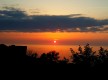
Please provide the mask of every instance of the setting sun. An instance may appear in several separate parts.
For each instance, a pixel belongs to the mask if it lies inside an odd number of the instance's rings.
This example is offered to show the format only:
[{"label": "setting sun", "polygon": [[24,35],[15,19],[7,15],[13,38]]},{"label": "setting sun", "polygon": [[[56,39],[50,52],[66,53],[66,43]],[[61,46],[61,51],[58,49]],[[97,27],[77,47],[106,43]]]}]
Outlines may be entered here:
[{"label": "setting sun", "polygon": [[55,43],[58,41],[54,40],[54,44]]}]

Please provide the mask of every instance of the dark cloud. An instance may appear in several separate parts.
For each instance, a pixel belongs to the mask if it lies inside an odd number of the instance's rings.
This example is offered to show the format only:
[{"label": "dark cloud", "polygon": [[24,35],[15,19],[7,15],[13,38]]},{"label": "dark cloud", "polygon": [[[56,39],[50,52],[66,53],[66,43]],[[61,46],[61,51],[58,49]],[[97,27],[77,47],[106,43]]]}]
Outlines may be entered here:
[{"label": "dark cloud", "polygon": [[[65,15],[56,16],[42,15],[36,15],[28,16],[25,11],[20,10],[20,9],[5,7],[5,9],[1,10],[0,11],[0,31],[18,31],[25,32],[25,31],[29,32],[33,32],[35,31],[40,32],[51,31],[49,32],[58,31],[66,31],[70,32],[75,31],[85,32],[90,31],[88,32],[93,31],[91,32],[100,31],[104,31],[108,29],[108,28],[104,28],[104,25],[108,25],[108,19],[104,20],[98,20],[93,18],[87,17],[81,17],[81,14],[77,14]],[[102,29],[103,28],[105,29]]]}]

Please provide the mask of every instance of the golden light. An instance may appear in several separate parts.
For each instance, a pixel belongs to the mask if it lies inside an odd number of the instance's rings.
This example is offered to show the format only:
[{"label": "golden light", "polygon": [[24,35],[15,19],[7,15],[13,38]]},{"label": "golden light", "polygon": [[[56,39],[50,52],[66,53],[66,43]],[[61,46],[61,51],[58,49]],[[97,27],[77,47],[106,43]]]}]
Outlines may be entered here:
[{"label": "golden light", "polygon": [[54,40],[54,44],[55,43],[58,41]]}]

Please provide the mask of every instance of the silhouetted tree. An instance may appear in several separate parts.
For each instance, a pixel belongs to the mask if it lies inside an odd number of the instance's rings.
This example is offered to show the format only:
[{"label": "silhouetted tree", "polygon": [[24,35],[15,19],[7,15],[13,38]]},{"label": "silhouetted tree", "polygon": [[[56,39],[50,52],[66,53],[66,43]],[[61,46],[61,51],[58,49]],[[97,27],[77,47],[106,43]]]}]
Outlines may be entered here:
[{"label": "silhouetted tree", "polygon": [[95,52],[91,49],[93,48],[89,46],[91,45],[87,44],[88,45],[84,46],[84,51],[83,51],[81,46],[79,45],[78,51],[80,52],[76,52],[72,50],[74,49],[71,49],[72,56],[71,59],[72,57],[72,61],[74,64],[78,64],[88,66],[94,66],[96,62],[97,58],[97,56],[95,56],[96,50]]},{"label": "silhouetted tree", "polygon": [[40,61],[43,63],[47,64],[51,64],[58,63],[59,59],[59,53],[55,51],[52,51],[46,54],[44,52],[40,57]]},{"label": "silhouetted tree", "polygon": [[63,60],[59,60],[59,64],[68,64],[69,63],[69,59],[68,59],[64,57],[64,59]]},{"label": "silhouetted tree", "polygon": [[32,51],[27,51],[26,52],[27,48],[26,46],[17,46],[13,45],[11,46],[7,46],[3,44],[1,44],[0,47],[0,59],[1,63],[10,64],[10,63],[13,64],[29,64],[33,65],[42,64],[68,64],[75,65],[81,67],[81,66],[86,67],[92,67],[96,66],[101,65],[107,66],[108,62],[108,50],[103,48],[104,47],[100,47],[99,52],[98,50],[98,55],[96,55],[96,51],[93,51],[92,46],[91,48],[89,44],[88,44],[83,47],[85,48],[82,48],[79,44],[78,51],[79,52],[75,52],[71,47],[70,50],[72,54],[71,57],[72,61],[70,63],[70,59],[66,59],[64,56],[64,59],[60,60],[59,57],[60,59],[59,53],[55,51],[51,51],[47,53],[44,53],[39,57],[37,53],[35,53]]}]

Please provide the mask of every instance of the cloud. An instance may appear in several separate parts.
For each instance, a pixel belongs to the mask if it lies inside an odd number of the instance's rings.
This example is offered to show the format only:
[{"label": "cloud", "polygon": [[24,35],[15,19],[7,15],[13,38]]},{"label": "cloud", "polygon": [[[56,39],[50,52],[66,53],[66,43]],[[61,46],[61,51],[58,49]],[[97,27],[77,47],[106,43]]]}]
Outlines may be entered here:
[{"label": "cloud", "polygon": [[104,27],[104,25],[108,25],[108,19],[103,20],[99,20],[89,17],[84,17],[80,16],[83,14],[79,14],[63,15],[58,15],[60,16],[52,15],[54,16],[46,15],[31,15],[31,16],[26,14],[26,12],[22,10],[14,8],[5,7],[5,9],[1,10],[0,11],[0,31],[12,31],[29,32],[53,32],[58,31],[65,32],[63,31],[72,32],[90,32],[103,31],[107,31],[108,29],[108,27]]}]

